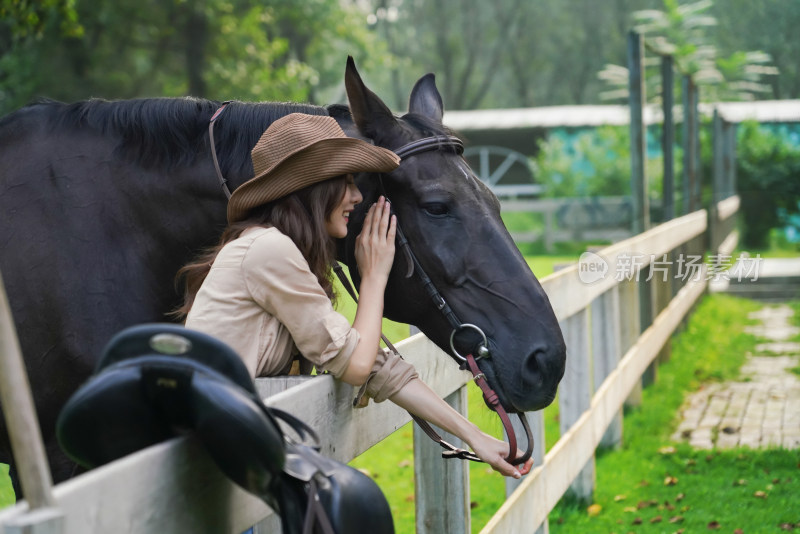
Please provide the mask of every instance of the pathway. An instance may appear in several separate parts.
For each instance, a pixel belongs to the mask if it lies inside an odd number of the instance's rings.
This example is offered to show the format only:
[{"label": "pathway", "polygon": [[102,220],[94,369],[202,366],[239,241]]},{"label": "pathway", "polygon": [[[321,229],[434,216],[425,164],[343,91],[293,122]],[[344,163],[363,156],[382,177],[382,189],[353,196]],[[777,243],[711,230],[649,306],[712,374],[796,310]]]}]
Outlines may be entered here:
[{"label": "pathway", "polygon": [[682,420],[672,439],[679,441],[688,441],[694,448],[730,448],[738,446],[760,447],[779,446],[786,448],[800,448],[800,376],[788,370],[800,366],[800,343],[789,341],[800,333],[800,329],[791,325],[793,310],[785,305],[769,305],[749,316],[760,321],[759,325],[748,327],[747,331],[766,340],[756,346],[756,354],[750,356],[741,369],[743,381],[711,384],[690,396],[681,409]]}]

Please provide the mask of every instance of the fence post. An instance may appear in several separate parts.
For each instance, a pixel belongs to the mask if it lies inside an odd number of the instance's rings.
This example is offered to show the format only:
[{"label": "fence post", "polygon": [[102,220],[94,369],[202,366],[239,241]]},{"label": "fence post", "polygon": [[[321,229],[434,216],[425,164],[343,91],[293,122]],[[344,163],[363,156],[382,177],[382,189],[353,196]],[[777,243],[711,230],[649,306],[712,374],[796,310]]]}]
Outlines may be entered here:
[{"label": "fence post", "polygon": [[697,174],[697,129],[696,125],[697,119],[697,89],[691,77],[685,74],[682,79],[682,99],[684,119],[683,124],[683,142],[684,146],[683,165],[683,185],[682,189],[684,198],[684,215],[699,209],[699,196],[695,196],[695,192],[698,188],[699,182]]},{"label": "fence post", "polygon": [[674,99],[673,60],[672,56],[663,56],[661,60],[662,98],[663,121],[662,130],[663,176],[663,222],[675,218],[675,187],[674,164],[674,148],[675,132],[673,115]]},{"label": "fence post", "polygon": [[[623,355],[633,346],[640,334],[641,330],[640,314],[639,310],[640,306],[640,302],[637,282],[635,280],[624,280],[618,285],[619,289],[620,313],[620,329],[621,349],[620,353]],[[641,381],[637,381],[624,404],[631,406],[639,406],[641,403],[641,396],[642,392]]]},{"label": "fence post", "polygon": [[728,123],[728,140],[726,152],[727,156],[726,160],[728,172],[727,180],[728,188],[728,197],[737,194],[736,171],[737,167],[736,160],[737,134],[738,125],[734,123]]},{"label": "fence post", "polygon": [[721,239],[720,232],[720,222],[718,219],[718,202],[724,199],[724,147],[725,142],[723,131],[724,129],[723,120],[717,108],[715,108],[713,114],[713,134],[712,138],[713,156],[712,181],[712,193],[708,213],[709,250],[714,254],[716,252]]},{"label": "fence post", "polygon": [[[594,381],[594,391],[598,389],[606,378],[617,366],[621,358],[621,340],[619,290],[619,286],[615,285],[596,298],[591,305],[591,326]],[[601,441],[601,445],[607,447],[617,447],[621,445],[623,437],[623,419],[621,409],[612,419]]]},{"label": "fence post", "polygon": [[642,36],[633,31],[628,34],[629,95],[631,159],[631,189],[633,212],[632,230],[634,235],[640,233],[649,227],[649,205],[647,191],[647,181],[645,168],[646,148],[645,144],[646,130],[643,117],[643,110],[645,99],[644,73],[643,64],[644,48]]},{"label": "fence post", "polygon": [[[528,412],[525,414],[530,426],[534,442],[534,449],[532,455],[534,462],[534,467],[543,465],[545,453],[545,434],[544,411],[540,410],[536,412]],[[505,477],[506,497],[508,498],[514,491],[524,480],[524,478],[519,480],[509,477]],[[511,419],[513,429],[518,437],[525,435],[525,431],[517,417]],[[549,534],[549,521],[546,519],[537,529],[534,534]]]},{"label": "fence post", "polygon": [[19,479],[27,500],[30,511],[5,528],[6,533],[56,534],[62,531],[63,517],[56,507],[56,503],[52,491],[52,480],[30,386],[3,281],[0,274],[0,398]]},{"label": "fence post", "polygon": [[[442,449],[414,424],[414,456],[416,516],[415,521],[417,534],[438,534],[442,533],[469,534],[471,530],[469,475],[469,462],[458,460],[444,460],[441,456]],[[466,387],[462,387],[444,399],[457,411],[466,416],[468,403]],[[444,440],[460,447],[465,446],[460,439],[446,432],[440,431]]]},{"label": "fence post", "polygon": [[[589,316],[588,309],[584,308],[562,322],[561,326],[567,349],[567,360],[565,373],[559,388],[560,426],[561,435],[565,434],[570,428],[591,405],[592,390]],[[570,486],[570,490],[580,501],[589,501],[592,497],[595,481],[595,464],[593,456],[586,464]]]}]

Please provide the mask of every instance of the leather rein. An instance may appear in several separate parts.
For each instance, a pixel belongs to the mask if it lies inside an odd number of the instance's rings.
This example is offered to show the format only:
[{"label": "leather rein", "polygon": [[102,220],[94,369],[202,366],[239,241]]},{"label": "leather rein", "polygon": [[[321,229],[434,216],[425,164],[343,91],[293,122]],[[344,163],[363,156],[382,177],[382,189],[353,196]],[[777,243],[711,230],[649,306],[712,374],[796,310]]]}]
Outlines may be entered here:
[{"label": "leather rein", "polygon": [[[517,443],[516,434],[508,414],[502,406],[496,393],[492,390],[478,365],[477,360],[491,357],[486,336],[478,326],[460,321],[420,264],[401,228],[398,220],[396,227],[396,236],[398,247],[403,251],[409,264],[406,279],[415,272],[420,280],[426,293],[451,326],[450,344],[453,356],[459,363],[459,367],[471,371],[474,381],[481,390],[486,403],[500,418],[509,441],[509,453],[505,460],[513,465],[522,464],[530,458],[534,447],[534,442],[531,430],[524,413],[517,414],[526,434],[527,442],[526,452],[517,458]],[[415,140],[392,151],[401,158],[401,162],[410,157],[429,151],[448,150],[460,156],[464,149],[463,143],[456,136],[438,135]],[[428,422],[414,415],[410,414],[423,431],[443,448],[442,457],[465,459],[482,462],[480,458],[471,451],[454,446],[443,439]],[[471,353],[464,356],[458,353],[454,344],[456,332],[469,329],[476,331],[482,337],[482,343],[476,347],[477,358]],[[213,162],[220,185],[229,200],[231,194],[218,162],[213,132],[215,122],[225,108],[231,102],[224,102],[209,120],[209,138]],[[357,296],[354,288],[338,263],[334,265],[335,272],[352,298],[357,302]],[[399,356],[400,354],[391,342],[381,333],[381,338],[389,349]],[[379,179],[382,194],[386,197],[382,174]]]}]

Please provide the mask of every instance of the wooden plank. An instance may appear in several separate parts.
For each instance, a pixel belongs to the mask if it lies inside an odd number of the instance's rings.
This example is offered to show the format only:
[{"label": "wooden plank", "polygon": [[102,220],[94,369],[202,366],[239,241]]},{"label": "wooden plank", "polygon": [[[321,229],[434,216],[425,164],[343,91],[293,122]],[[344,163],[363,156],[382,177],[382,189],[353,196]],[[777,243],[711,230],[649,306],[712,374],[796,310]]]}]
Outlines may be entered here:
[{"label": "wooden plank", "polygon": [[[443,449],[414,424],[414,478],[416,511],[415,520],[417,534],[438,534],[442,533],[469,534],[471,530],[469,471],[469,461],[453,460],[443,460],[441,454]],[[466,387],[463,387],[445,399],[457,411],[466,416],[468,404]],[[466,446],[461,440],[450,434],[439,430],[444,440],[459,447]]]},{"label": "wooden plank", "polygon": [[[619,293],[619,286],[614,286],[593,301],[590,308],[591,320],[593,375],[594,388],[597,390],[618,364],[622,354],[621,343],[621,324]],[[623,426],[622,409],[612,419],[601,441],[601,445],[608,447],[617,447],[621,445],[623,437]]]},{"label": "wooden plank", "polygon": [[41,434],[30,386],[3,281],[0,274],[0,401],[2,405],[16,467],[23,490],[32,509],[54,507],[55,501],[52,492],[52,479]]},{"label": "wooden plank", "polygon": [[705,290],[706,283],[704,276],[700,281],[688,283],[627,352],[616,370],[612,372],[595,394],[591,406],[547,454],[543,465],[534,469],[482,530],[481,534],[503,534],[513,532],[528,532],[540,525],[558,502],[571,481],[579,472],[582,466],[592,455],[610,421],[620,408],[628,392],[638,381],[644,369],[657,354],[661,347]]},{"label": "wooden plank", "polygon": [[738,212],[741,204],[741,200],[739,195],[734,195],[720,201],[716,204],[717,218],[718,221],[724,221]]},{"label": "wooden plank", "polygon": [[16,518],[5,525],[5,530],[6,534],[61,534],[63,531],[63,514],[57,508],[38,508]]},{"label": "wooden plank", "polygon": [[[583,309],[562,322],[561,326],[567,349],[567,362],[564,376],[559,387],[559,418],[561,435],[566,434],[574,423],[579,420],[582,414],[590,408],[592,393],[590,332],[588,309]],[[592,498],[595,482],[594,456],[582,461],[585,465],[574,479],[570,487],[571,493],[583,502],[588,501]]]},{"label": "wooden plank", "polygon": [[[654,289],[654,285],[651,278],[652,269],[652,265],[648,265],[643,270],[637,282],[640,305],[640,324],[642,329],[645,329],[651,325],[654,315],[653,309],[655,300],[653,295]],[[647,387],[656,381],[657,367],[654,361],[644,372],[642,378],[642,387]]]},{"label": "wooden plank", "polygon": [[659,257],[695,237],[704,233],[707,228],[707,215],[705,210],[700,210],[659,225],[643,233],[595,252],[610,268],[606,276],[592,283],[583,283],[580,279],[579,271],[585,263],[578,263],[541,279],[541,284],[548,296],[557,318],[563,320],[589,305],[598,296],[619,282],[614,269],[628,258],[638,258],[640,267],[649,264],[652,256]]},{"label": "wooden plank", "polygon": [[[634,280],[623,281],[619,286],[620,296],[620,321],[621,353],[624,354],[633,347],[642,332],[640,307],[641,303],[638,291],[638,283]],[[640,380],[634,386],[625,401],[625,406],[640,406],[642,399],[642,384]]]},{"label": "wooden plank", "polygon": [[[230,483],[218,470],[199,444],[188,438],[178,438],[149,448],[72,479],[56,487],[53,492],[56,505],[64,514],[64,534],[83,534],[90,532],[124,532],[132,534],[199,532],[238,534],[271,513],[263,502]],[[310,424],[321,435],[322,453],[346,463],[410,420],[408,414],[390,402],[374,404],[362,409],[352,409],[353,388],[328,376],[319,376],[269,398],[266,403],[285,409]],[[399,343],[398,348],[416,368],[422,378],[442,397],[449,395],[467,383],[472,375],[458,370],[454,362],[421,334]],[[0,511],[0,534],[5,534],[4,526],[27,512],[25,503]]]},{"label": "wooden plank", "polygon": [[[530,426],[535,445],[532,455],[534,462],[534,467],[543,465],[545,453],[545,433],[544,410],[534,412],[528,412],[526,416]],[[523,483],[526,478],[516,479],[509,477],[505,477],[506,495],[507,499]],[[524,436],[525,432],[518,418],[514,417],[512,420],[512,425],[517,436]],[[546,517],[544,522],[540,524],[533,534],[549,534],[549,523]]]},{"label": "wooden plank", "polygon": [[722,242],[719,246],[717,250],[718,254],[725,256],[732,255],[736,248],[738,244],[739,234],[737,230],[733,230]]}]

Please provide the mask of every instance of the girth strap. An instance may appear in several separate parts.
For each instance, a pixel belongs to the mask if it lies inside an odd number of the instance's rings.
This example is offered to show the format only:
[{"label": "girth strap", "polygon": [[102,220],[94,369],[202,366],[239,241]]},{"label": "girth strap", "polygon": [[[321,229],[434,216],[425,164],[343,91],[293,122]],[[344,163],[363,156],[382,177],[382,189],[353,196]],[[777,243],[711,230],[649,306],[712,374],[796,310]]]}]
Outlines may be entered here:
[{"label": "girth strap", "polygon": [[303,524],[303,534],[313,534],[315,525],[318,523],[324,534],[336,534],[332,525],[319,498],[318,486],[313,476],[308,483],[309,487],[308,492],[308,503]]}]

